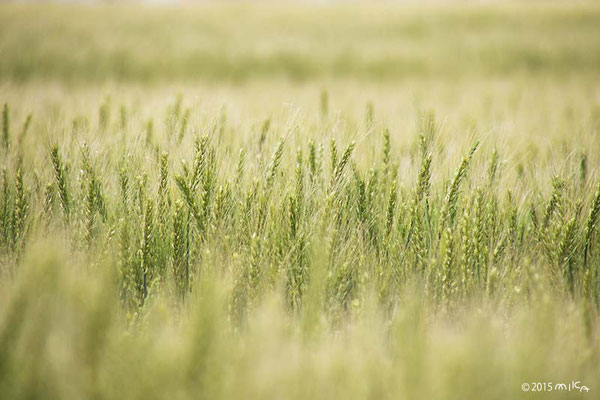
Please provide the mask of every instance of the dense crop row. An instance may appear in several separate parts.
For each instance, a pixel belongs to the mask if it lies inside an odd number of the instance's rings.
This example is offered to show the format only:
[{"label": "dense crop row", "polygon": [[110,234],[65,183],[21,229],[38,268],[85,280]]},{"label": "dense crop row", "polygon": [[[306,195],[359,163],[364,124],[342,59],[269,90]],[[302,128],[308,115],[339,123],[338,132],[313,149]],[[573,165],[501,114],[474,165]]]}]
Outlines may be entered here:
[{"label": "dense crop row", "polygon": [[[600,187],[588,183],[586,157],[581,156],[578,180],[553,176],[548,199],[530,195],[517,200],[503,183],[501,157],[496,150],[482,155],[475,141],[447,180],[433,185],[431,177],[436,161],[435,148],[443,152],[443,143],[437,143],[437,126],[432,114],[424,117],[412,157],[417,177],[414,187],[399,181],[397,156],[388,130],[376,128],[372,106],[368,107],[364,129],[382,137],[378,158],[370,165],[359,165],[352,160],[357,148],[354,142],[341,145],[334,141],[297,143],[294,150],[283,137],[273,145],[270,156],[264,142],[271,131],[267,120],[254,146],[237,151],[220,144],[218,128],[211,134],[194,134],[188,123],[189,111],[183,111],[180,101],[168,110],[164,126],[166,140],[162,148],[153,142],[154,123],[147,123],[135,153],[112,153],[109,159],[101,160],[85,141],[70,144],[56,143],[47,146],[43,170],[29,168],[20,158],[27,150],[20,145],[31,124],[32,116],[26,117],[20,130],[11,122],[9,106],[4,106],[2,131],[4,160],[0,204],[2,220],[0,245],[9,269],[19,268],[15,262],[31,239],[59,232],[65,235],[73,251],[84,253],[91,263],[107,263],[118,272],[121,302],[125,308],[138,311],[155,291],[166,288],[184,299],[200,275],[210,270],[218,281],[232,280],[229,303],[231,317],[240,322],[268,291],[280,291],[291,313],[299,312],[309,300],[334,317],[360,307],[365,291],[374,291],[383,307],[391,309],[407,284],[421,285],[428,299],[443,307],[484,295],[510,303],[521,296],[528,297],[536,284],[560,296],[582,298],[592,307],[598,307],[600,251],[597,225],[600,209]],[[127,109],[121,109],[120,122],[111,123],[106,103],[99,110],[98,126],[83,128],[101,135],[126,135]],[[485,159],[486,177],[468,185],[473,158]],[[192,159],[173,160],[168,151],[183,143],[193,143]],[[225,154],[238,153],[235,168],[224,165]],[[322,100],[323,119],[327,113],[326,98]]]}]

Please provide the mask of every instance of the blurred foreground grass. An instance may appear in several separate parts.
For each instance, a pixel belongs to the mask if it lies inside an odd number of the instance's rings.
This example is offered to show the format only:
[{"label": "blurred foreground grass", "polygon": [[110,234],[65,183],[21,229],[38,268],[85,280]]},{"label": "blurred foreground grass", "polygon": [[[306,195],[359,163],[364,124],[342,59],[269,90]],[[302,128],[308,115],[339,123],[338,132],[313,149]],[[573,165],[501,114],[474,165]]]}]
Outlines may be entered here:
[{"label": "blurred foreground grass", "polygon": [[[243,330],[234,329],[228,317],[226,287],[211,272],[203,274],[184,306],[160,294],[146,307],[138,324],[130,325],[122,313],[111,265],[101,263],[92,268],[75,260],[71,254],[55,250],[67,244],[55,241],[35,246],[9,283],[4,279],[1,292],[0,369],[0,387],[5,398],[84,399],[184,399],[191,398],[232,399],[330,399],[433,398],[444,399],[593,398],[598,375],[598,343],[596,322],[590,327],[587,311],[573,304],[542,296],[529,304],[519,304],[508,310],[491,302],[463,303],[460,312],[451,315],[435,310],[419,291],[407,288],[391,316],[383,314],[376,298],[367,298],[361,308],[342,328],[333,332],[323,323],[319,311],[292,318],[277,296],[271,293],[249,317]],[[590,393],[564,392],[522,393],[521,383],[536,381],[567,382],[578,380],[592,388]]]}]

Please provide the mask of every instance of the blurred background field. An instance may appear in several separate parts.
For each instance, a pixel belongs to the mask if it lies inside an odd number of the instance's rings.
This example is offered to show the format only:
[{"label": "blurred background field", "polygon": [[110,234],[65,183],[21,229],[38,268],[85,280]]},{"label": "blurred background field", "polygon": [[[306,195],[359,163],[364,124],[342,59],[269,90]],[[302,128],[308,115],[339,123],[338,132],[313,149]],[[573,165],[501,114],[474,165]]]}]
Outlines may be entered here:
[{"label": "blurred background field", "polygon": [[[600,388],[600,258],[600,3],[554,2],[301,3],[95,4],[0,3],[0,103],[3,107],[0,155],[0,394],[8,399],[483,399],[595,399]],[[522,383],[576,381],[589,387],[591,392],[523,392]]]},{"label": "blurred background field", "polygon": [[433,78],[450,80],[520,75],[554,78],[597,74],[600,66],[600,7],[593,3],[499,3],[486,5],[449,3],[398,6],[360,2],[347,5],[297,5],[285,3],[273,3],[185,6],[178,7],[129,5],[69,6],[45,5],[3,5],[0,16],[0,78],[13,81],[51,80],[86,83],[110,81],[143,83],[183,81],[226,82],[242,82],[256,79],[269,80],[280,78],[301,82],[325,79],[348,79],[391,83],[402,79]]},{"label": "blurred background field", "polygon": [[[374,104],[378,114],[400,141],[412,140],[419,113],[434,109],[451,132],[477,129],[498,138],[502,142],[522,149],[521,143],[536,136],[569,140],[597,121],[599,113],[600,39],[600,7],[592,2],[475,3],[393,4],[349,4],[239,3],[219,5],[211,2],[176,6],[128,4],[63,5],[51,4],[3,4],[0,9],[0,81],[5,99],[16,106],[14,112],[26,114],[41,108],[47,113],[87,114],[112,95],[115,109],[124,106],[145,119],[153,112],[152,108],[174,102],[178,94],[195,107],[192,118],[227,107],[232,124],[237,118],[239,126],[259,124],[273,114],[287,120],[293,112],[303,117],[318,117],[321,92],[327,91],[332,113],[361,122],[368,102]],[[536,139],[532,145],[545,145]]]}]

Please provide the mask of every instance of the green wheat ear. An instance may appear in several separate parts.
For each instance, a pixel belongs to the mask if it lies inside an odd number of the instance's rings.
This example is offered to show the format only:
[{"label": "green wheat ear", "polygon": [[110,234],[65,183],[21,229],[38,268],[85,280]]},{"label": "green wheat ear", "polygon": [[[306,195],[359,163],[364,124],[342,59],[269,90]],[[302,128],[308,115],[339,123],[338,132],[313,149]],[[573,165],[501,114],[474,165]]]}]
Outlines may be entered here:
[{"label": "green wheat ear", "polygon": [[331,171],[332,180],[334,179],[337,165],[338,161],[337,160],[338,155],[336,141],[335,143],[335,139],[332,138],[330,142],[330,173]]},{"label": "green wheat ear", "polygon": [[5,102],[2,113],[2,135],[3,145],[7,153],[10,146],[10,111],[8,106]]},{"label": "green wheat ear", "polygon": [[382,155],[382,159],[383,163],[384,173],[386,177],[389,175],[390,163],[391,144],[390,139],[390,133],[389,129],[386,128],[384,132],[384,139]]},{"label": "green wheat ear", "polygon": [[320,173],[318,170],[318,165],[316,145],[312,139],[309,142],[309,154],[308,158],[309,166],[309,179],[312,184],[317,180]]},{"label": "green wheat ear", "polygon": [[10,239],[10,232],[11,226],[9,222],[11,219],[12,212],[11,205],[11,194],[9,181],[7,169],[3,167],[2,174],[2,190],[1,194],[2,196],[1,201],[0,216],[2,217],[0,220],[0,230],[1,228],[0,237],[4,245],[8,246]]},{"label": "green wheat ear", "polygon": [[488,184],[491,188],[493,186],[497,178],[499,163],[499,154],[496,148],[494,148],[492,152],[489,164],[488,171]]},{"label": "green wheat ear", "polygon": [[55,181],[57,187],[63,213],[66,222],[68,223],[70,218],[71,209],[70,196],[68,186],[67,173],[59,151],[58,145],[55,144],[51,146],[50,153],[54,173]]},{"label": "green wheat ear", "polygon": [[[351,142],[347,147],[338,163],[334,166],[333,173],[333,179],[332,186],[340,181],[347,165],[350,162],[351,156],[355,147],[355,142]],[[332,163],[334,159],[333,157],[334,153],[333,151],[335,148],[335,144],[332,140]]]},{"label": "green wheat ear", "polygon": [[243,181],[245,175],[246,159],[246,151],[243,147],[239,152],[235,175],[235,186],[239,188],[240,188],[241,185]]},{"label": "green wheat ear", "polygon": [[166,223],[169,215],[169,208],[171,201],[169,193],[169,156],[167,152],[162,152],[159,162],[159,175],[158,198],[158,213],[161,227],[161,231],[164,231],[163,227]]},{"label": "green wheat ear", "polygon": [[394,216],[396,211],[397,193],[397,182],[395,178],[392,182],[387,208],[386,221],[386,236],[390,236],[394,222]]},{"label": "green wheat ear", "polygon": [[560,208],[562,196],[565,186],[564,180],[557,176],[552,177],[552,185],[553,189],[551,195],[551,197],[546,208],[543,220],[542,228],[546,229],[547,228],[556,210],[560,212]]},{"label": "green wheat ear", "polygon": [[591,253],[592,236],[596,227],[598,219],[600,212],[600,183],[599,183],[596,190],[589,213],[586,223],[584,245],[584,269],[587,267],[588,253]]},{"label": "green wheat ear", "polygon": [[459,191],[461,183],[466,177],[468,168],[472,160],[474,154],[479,146],[479,141],[477,141],[471,148],[466,156],[464,157],[456,171],[454,176],[451,182],[445,198],[442,213],[442,224],[448,223],[452,224],[456,215]]},{"label": "green wheat ear", "polygon": [[266,190],[270,190],[273,185],[275,178],[277,172],[281,163],[282,158],[285,145],[285,139],[281,138],[272,156],[270,164],[268,170],[266,178],[266,185],[265,183]]},{"label": "green wheat ear", "polygon": [[29,195],[25,187],[21,167],[18,167],[16,175],[16,179],[15,186],[16,190],[12,232],[13,236],[13,249],[16,249],[24,244],[25,229],[29,208]]},{"label": "green wheat ear", "polygon": [[431,179],[431,170],[432,154],[426,154],[422,161],[421,167],[419,173],[417,183],[416,195],[417,203],[429,196],[431,185],[430,181]]}]

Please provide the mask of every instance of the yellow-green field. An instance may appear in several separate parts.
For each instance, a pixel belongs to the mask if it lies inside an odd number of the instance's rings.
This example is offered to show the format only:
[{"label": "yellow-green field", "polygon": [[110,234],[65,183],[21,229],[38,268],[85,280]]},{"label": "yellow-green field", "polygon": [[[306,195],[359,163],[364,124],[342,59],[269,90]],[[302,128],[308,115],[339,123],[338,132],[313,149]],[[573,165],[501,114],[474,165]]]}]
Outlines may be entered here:
[{"label": "yellow-green field", "polygon": [[182,6],[1,4],[0,9],[0,324],[0,398],[17,399],[597,399],[600,386],[600,6],[590,3],[371,5],[365,2],[348,5],[247,4]]}]

